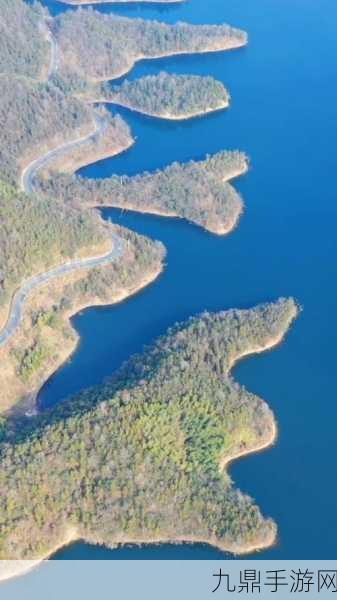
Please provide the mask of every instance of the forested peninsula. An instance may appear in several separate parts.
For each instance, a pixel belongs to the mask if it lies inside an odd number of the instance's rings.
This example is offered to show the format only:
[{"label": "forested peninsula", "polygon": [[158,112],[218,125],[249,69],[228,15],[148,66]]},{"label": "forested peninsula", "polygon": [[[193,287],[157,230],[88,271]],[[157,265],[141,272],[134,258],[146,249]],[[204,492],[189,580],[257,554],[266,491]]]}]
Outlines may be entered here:
[{"label": "forested peninsula", "polygon": [[227,50],[245,45],[247,41],[247,33],[226,25],[192,25],[185,23],[170,25],[155,21],[142,20],[102,14],[90,8],[80,9],[76,11],[68,11],[59,15],[53,22],[53,32],[59,48],[59,73],[66,77],[76,73],[80,78],[92,81],[102,81],[116,78],[129,71],[138,60],[164,57],[177,54],[202,53]]},{"label": "forested peninsula", "polygon": [[[121,61],[136,54],[144,43],[149,49],[159,43],[163,56],[171,52],[170,45],[193,52],[202,52],[214,43],[222,45],[224,40],[245,39],[245,34],[226,26],[191,26],[184,23],[169,27],[163,23],[121,18],[83,9],[52,19],[38,3],[28,7],[22,0],[13,0],[12,6],[18,17],[20,39],[25,37],[27,27],[34,28],[36,37],[41,40],[39,73],[30,68],[22,69],[20,65],[28,65],[35,60],[26,49],[30,45],[15,45],[14,30],[10,22],[10,9],[7,0],[0,0],[3,4],[6,35],[0,42],[0,49],[14,56],[0,72],[2,91],[0,102],[0,178],[13,185],[17,184],[24,169],[44,154],[53,153],[57,148],[95,133],[94,111],[87,103],[97,100],[112,102],[163,118],[190,118],[229,106],[229,94],[222,84],[209,77],[184,76],[161,74],[116,86],[95,81],[86,69],[81,69],[75,56],[77,51],[82,55],[78,37],[87,37],[85,27],[89,29],[88,47],[86,51],[93,57],[95,50],[89,48],[90,42],[100,44],[105,35],[109,37],[101,60],[112,60],[114,70]],[[106,110],[104,119],[111,124],[101,129],[100,134],[79,147],[73,145],[62,157],[55,153],[49,157],[54,171],[72,172],[84,165],[125,150],[133,141],[131,132],[119,117],[112,119]],[[71,53],[62,67],[63,48]],[[90,71],[90,59],[86,63]],[[95,61],[95,67],[99,68],[99,62]],[[126,35],[127,45],[122,41]],[[109,49],[112,43],[112,56]]]},{"label": "forested peninsula", "polygon": [[[119,86],[104,82],[97,91],[97,97],[96,101],[116,104],[147,115],[172,120],[181,120],[199,116],[228,107],[230,98],[228,93],[223,84],[211,77],[204,77],[188,75],[172,75],[161,71],[159,75],[143,77],[137,80],[125,81]],[[88,97],[90,101],[90,91]]]},{"label": "forested peninsula", "polygon": [[[133,141],[129,128],[119,115],[113,117],[104,107],[98,110],[86,105],[83,101],[63,92],[51,82],[43,83],[22,77],[2,76],[1,81],[0,110],[0,179],[14,185],[20,184],[20,177],[27,166],[37,159],[50,153],[54,170],[58,167],[61,171],[74,170],[94,160],[98,160],[122,151],[131,145]],[[55,152],[59,147],[95,133],[95,115],[100,115],[102,126],[96,136],[85,145],[73,145],[70,151],[60,154]]]},{"label": "forested peninsula", "polygon": [[[162,118],[188,118],[228,106],[230,96],[223,84],[211,78],[162,74],[120,84],[106,83],[130,70],[137,61],[179,54],[214,52],[245,46],[248,34],[226,25],[169,24],[102,14],[90,8],[65,12],[54,18],[37,2],[29,4],[19,0],[0,0],[0,329],[0,378],[2,385],[0,408],[0,559],[29,559],[39,562],[70,541],[81,539],[113,547],[126,543],[203,542],[237,554],[267,547],[276,540],[276,523],[264,517],[252,499],[235,489],[226,468],[231,460],[268,446],[276,439],[277,427],[272,413],[264,401],[236,384],[229,373],[236,361],[249,354],[261,352],[279,344],[299,311],[294,299],[283,299],[251,309],[202,314],[175,326],[141,353],[131,358],[102,385],[81,392],[39,415],[35,398],[42,384],[74,352],[78,339],[69,318],[85,307],[120,302],[155,279],[164,268],[166,252],[162,244],[103,220],[97,208],[108,206],[183,218],[214,233],[225,234],[234,228],[243,209],[243,201],[229,182],[248,169],[248,157],[242,152],[221,152],[197,161],[174,163],[161,170],[132,177],[115,176],[92,181],[74,174],[77,168],[127,149],[135,141],[126,123],[103,107],[91,106],[98,99]],[[30,278],[38,281],[25,296],[14,330],[2,335],[18,295]],[[90,256],[96,260],[113,254],[112,240],[118,240],[117,259],[87,269]],[[51,267],[57,267],[57,276],[40,284],[39,275],[48,276]],[[58,270],[70,260],[75,271]],[[67,0],[71,4],[85,4],[84,0]]]},{"label": "forested peninsula", "polygon": [[[0,56],[9,56],[0,66],[2,90],[0,101],[0,209],[1,217],[0,240],[0,326],[3,333],[12,299],[22,283],[69,261],[103,255],[111,246],[111,230],[91,207],[114,205],[171,216],[180,216],[217,233],[227,233],[236,223],[242,208],[242,200],[227,181],[247,170],[247,157],[238,153],[226,153],[199,163],[173,164],[163,171],[131,178],[112,178],[105,181],[92,182],[70,175],[81,166],[125,150],[134,142],[130,129],[118,115],[114,117],[104,108],[89,106],[89,95],[97,84],[71,60],[66,71],[62,67],[62,36],[71,35],[75,57],[77,50],[73,27],[90,29],[89,41],[113,34],[113,69],[131,53],[134,59],[145,43],[147,55],[160,47],[160,53],[172,52],[172,48],[198,52],[237,37],[237,32],[226,26],[195,27],[184,24],[169,27],[161,23],[104,16],[92,10],[83,10],[54,19],[37,3],[29,5],[21,0],[0,0],[1,14],[0,24],[4,33],[0,40]],[[118,235],[127,242],[127,250],[117,264],[59,277],[31,293],[26,301],[20,326],[0,348],[1,376],[4,385],[0,409],[4,411],[15,405],[25,411],[34,407],[36,393],[43,382],[69,355],[78,340],[69,325],[69,317],[84,306],[118,301],[149,283],[162,270],[165,253],[163,246],[117,228]],[[118,87],[121,96],[128,94],[141,110],[155,110],[163,116],[168,109],[180,115],[185,111],[208,110],[229,99],[229,95],[221,83],[209,78],[162,74]],[[152,95],[153,106],[146,106],[146,94]],[[97,83],[102,89],[113,90],[114,85]],[[126,35],[130,47],[121,42]],[[30,193],[19,193],[20,188]],[[128,204],[129,193],[133,203]]]},{"label": "forested peninsula", "polygon": [[46,272],[52,267],[64,264],[70,259],[101,255],[110,250],[112,232],[123,242],[123,251],[117,261],[98,267],[63,275],[32,291],[25,303],[23,317],[19,327],[5,344],[0,346],[0,377],[2,384],[0,413],[15,407],[16,414],[34,410],[36,395],[44,381],[65,361],[75,348],[78,338],[69,321],[72,315],[85,307],[118,302],[133,294],[156,278],[162,269],[165,253],[163,245],[125,229],[107,224],[96,212],[82,210],[50,198],[20,193],[10,186],[0,183],[0,262],[1,266],[0,291],[0,330],[5,326],[14,290],[31,275]]},{"label": "forested peninsula", "polygon": [[273,414],[264,402],[235,383],[229,373],[235,361],[249,354],[263,351],[280,342],[299,310],[292,299],[282,299],[273,304],[261,305],[251,310],[233,310],[213,314],[205,313],[173,327],[142,354],[132,357],[105,384],[85,391],[29,422],[8,426],[2,432],[0,484],[0,517],[3,525],[0,541],[0,558],[41,559],[71,539],[81,539],[110,546],[128,542],[201,541],[235,553],[242,553],[273,544],[277,526],[269,519],[265,519],[251,499],[234,488],[224,467],[232,458],[261,448],[273,442],[276,432]]},{"label": "forested peninsula", "polygon": [[159,170],[152,173],[144,173],[133,177],[121,176],[114,176],[110,178],[92,180],[77,176],[57,175],[50,177],[37,179],[36,184],[40,192],[70,203],[75,202],[84,206],[110,206],[150,213],[183,218],[217,234],[229,233],[236,224],[243,209],[243,203],[237,191],[228,181],[246,172],[248,168],[248,157],[243,153],[235,152],[220,152],[201,161],[191,161],[184,164],[174,163],[163,170]]}]

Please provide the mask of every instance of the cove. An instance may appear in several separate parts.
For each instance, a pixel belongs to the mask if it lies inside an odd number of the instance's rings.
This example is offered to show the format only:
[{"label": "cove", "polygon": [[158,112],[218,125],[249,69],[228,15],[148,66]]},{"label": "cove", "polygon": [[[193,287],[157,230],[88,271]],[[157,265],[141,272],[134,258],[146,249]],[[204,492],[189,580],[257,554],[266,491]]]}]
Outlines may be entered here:
[{"label": "cove", "polygon": [[[335,556],[337,519],[334,500],[337,494],[336,455],[337,382],[335,368],[337,284],[336,197],[334,177],[337,165],[335,146],[337,134],[336,34],[337,4],[332,0],[253,0],[248,4],[242,0],[193,0],[183,5],[161,8],[104,6],[104,11],[163,20],[218,23],[224,21],[247,30],[251,41],[246,49],[226,53],[139,63],[129,76],[133,78],[162,69],[172,72],[210,74],[224,82],[232,95],[231,109],[205,118],[177,124],[141,117],[129,111],[119,111],[130,125],[137,141],[131,150],[117,158],[106,160],[82,170],[82,176],[105,177],[115,173],[132,174],[165,166],[175,160],[188,161],[222,149],[239,149],[248,152],[252,162],[250,173],[236,182],[247,206],[237,229],[227,237],[217,238],[185,222],[104,209],[103,216],[164,243],[168,249],[166,270],[152,286],[120,305],[87,310],[72,320],[82,340],[72,359],[51,378],[40,394],[39,403],[44,408],[87,386],[100,382],[130,356],[176,321],[201,311],[250,306],[282,296],[294,295],[304,309],[281,348],[240,363],[234,371],[235,379],[265,399],[274,411],[279,427],[277,446],[232,464],[230,472],[238,487],[255,498],[265,515],[273,516],[279,527],[278,545],[252,558],[316,559]],[[219,551],[203,546],[125,548],[114,551],[78,543],[59,552],[56,558],[159,558],[225,558]],[[66,9],[59,2],[56,9]]]}]

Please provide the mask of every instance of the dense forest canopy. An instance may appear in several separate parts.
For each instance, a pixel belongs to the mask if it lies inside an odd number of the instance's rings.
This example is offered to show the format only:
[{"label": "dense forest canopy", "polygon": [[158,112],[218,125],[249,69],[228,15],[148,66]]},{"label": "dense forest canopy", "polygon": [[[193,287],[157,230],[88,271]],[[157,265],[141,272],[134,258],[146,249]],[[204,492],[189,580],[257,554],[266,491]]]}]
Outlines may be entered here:
[{"label": "dense forest canopy", "polygon": [[263,517],[251,499],[234,489],[227,474],[220,471],[219,464],[239,452],[249,451],[270,440],[273,424],[273,414],[264,402],[235,383],[229,375],[229,369],[238,357],[276,343],[287,330],[298,310],[292,299],[282,299],[273,304],[262,305],[252,310],[234,310],[212,314],[206,313],[174,327],[143,354],[133,357],[105,384],[86,391],[39,417],[16,433],[8,430],[8,441],[0,446],[1,465],[0,480],[1,558],[38,558],[64,540],[70,529],[79,537],[109,545],[119,541],[206,540],[223,548],[239,551],[251,546],[271,543],[275,534],[275,524]]},{"label": "dense forest canopy", "polygon": [[41,197],[37,195],[27,195],[0,181],[0,306],[8,301],[13,289],[25,278],[35,273],[40,272],[73,256],[81,249],[91,247],[103,241],[107,236],[97,215],[93,213],[80,211],[53,198]]},{"label": "dense forest canopy", "polygon": [[248,159],[244,153],[222,151],[199,162],[193,161],[184,164],[174,163],[163,170],[159,170],[153,173],[144,173],[133,177],[123,176],[114,176],[110,178],[91,180],[77,176],[57,175],[47,180],[41,179],[37,182],[41,191],[68,202],[76,200],[84,205],[112,206],[148,212],[158,212],[168,216],[172,215],[181,217],[217,233],[224,233],[234,225],[243,208],[243,204],[238,192],[226,181],[242,173],[247,169]]},{"label": "dense forest canopy", "polygon": [[192,25],[184,23],[169,25],[155,21],[128,18],[99,13],[91,8],[65,12],[57,17],[54,23],[54,30],[60,49],[60,72],[75,72],[81,77],[97,80],[112,79],[129,70],[138,59],[181,53],[192,53],[226,49],[242,45],[247,42],[247,35],[243,32],[226,25]]},{"label": "dense forest canopy", "polygon": [[[230,49],[247,44],[247,33],[224,25],[168,25],[160,22],[102,14],[90,8],[63,12],[53,20],[37,1],[28,4],[20,0],[0,0],[0,316],[6,318],[9,301],[24,279],[80,254],[92,255],[94,247],[106,248],[113,231],[124,249],[118,259],[45,286],[27,306],[19,327],[10,341],[10,350],[1,348],[0,376],[3,386],[1,411],[38,388],[73,349],[76,337],[68,322],[71,315],[85,306],[119,301],[143,287],[161,271],[165,256],[164,245],[103,221],[92,206],[112,206],[184,218],[213,232],[225,233],[233,228],[243,208],[242,200],[229,181],[247,170],[248,158],[241,152],[221,152],[200,162],[176,163],[156,172],[94,180],[58,173],[64,156],[55,161],[53,176],[48,166],[35,180],[38,193],[23,194],[17,188],[24,166],[54,149],[79,136],[88,145],[71,147],[73,165],[96,156],[98,145],[103,157],[132,143],[130,131],[120,117],[108,120],[103,110],[100,115],[109,144],[97,129],[92,133],[94,111],[85,103],[96,90],[106,99],[150,114],[184,116],[226,106],[230,97],[222,84],[211,78],[162,74],[116,85],[101,83],[127,72],[137,60],[186,53],[198,53]],[[235,383],[229,372],[235,361],[251,353],[262,351],[280,342],[299,310],[292,298],[250,309],[202,314],[172,328],[142,353],[130,358],[120,369],[101,385],[82,392],[33,419],[0,419],[0,559],[42,558],[72,536],[111,546],[122,542],[203,541],[234,552],[270,545],[275,538],[276,525],[264,517],[251,499],[235,489],[225,467],[230,459],[270,444],[276,431],[272,412],[262,400]]]},{"label": "dense forest canopy", "polygon": [[0,108],[0,178],[12,184],[17,184],[23,163],[42,154],[44,149],[48,150],[48,142],[59,139],[62,143],[63,139],[72,138],[81,127],[92,127],[92,119],[91,110],[78,100],[71,97],[67,97],[57,88],[50,83],[35,82],[22,77],[2,76],[1,81]]},{"label": "dense forest canopy", "polygon": [[[19,403],[17,398],[27,398],[27,391],[39,388],[49,374],[53,373],[73,350],[76,343],[76,335],[69,323],[69,317],[82,308],[92,305],[113,303],[126,297],[145,285],[146,280],[150,281],[162,270],[165,254],[165,250],[162,244],[118,226],[105,224],[108,236],[107,242],[110,248],[112,233],[115,241],[117,235],[123,246],[123,252],[117,259],[101,266],[76,272],[74,277],[66,278],[58,277],[35,293],[35,299],[29,296],[20,327],[10,339],[9,346],[0,347],[0,379],[3,385],[0,401],[0,412],[16,404],[14,410],[25,413],[27,409],[25,402]],[[63,233],[67,235],[67,224]],[[47,253],[50,248],[46,245]]]},{"label": "dense forest canopy", "polygon": [[0,75],[4,74],[23,75],[28,77],[39,78],[49,59],[49,44],[46,38],[43,34],[43,21],[44,11],[39,3],[35,2],[30,6],[22,0],[0,0]]},{"label": "dense forest canopy", "polygon": [[107,101],[112,102],[152,115],[181,118],[199,114],[225,107],[229,101],[229,95],[222,83],[211,77],[204,77],[188,75],[173,75],[163,72],[158,75],[153,75],[130,81],[125,80],[121,85],[102,84],[102,98]]}]

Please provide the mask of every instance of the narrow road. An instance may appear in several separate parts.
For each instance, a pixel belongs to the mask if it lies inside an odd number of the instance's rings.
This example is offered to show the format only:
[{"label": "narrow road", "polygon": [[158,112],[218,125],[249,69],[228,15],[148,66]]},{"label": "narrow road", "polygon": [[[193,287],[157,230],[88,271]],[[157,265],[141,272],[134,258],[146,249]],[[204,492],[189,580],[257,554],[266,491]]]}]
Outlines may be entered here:
[{"label": "narrow road", "polygon": [[37,159],[31,162],[28,166],[24,168],[21,174],[21,179],[20,183],[21,189],[27,193],[33,193],[34,189],[34,179],[38,171],[45,167],[50,162],[62,155],[67,151],[77,148],[91,140],[95,141],[100,136],[104,133],[107,123],[105,119],[99,115],[95,114],[93,118],[95,127],[93,132],[75,140],[72,140],[63,144],[57,148],[48,152]]},{"label": "narrow road", "polygon": [[112,249],[105,255],[70,261],[41,274],[33,276],[24,282],[14,295],[11,303],[10,312],[6,325],[0,332],[0,347],[6,343],[18,327],[21,321],[24,303],[30,293],[36,288],[54,278],[79,270],[91,268],[106,265],[116,260],[123,254],[124,246],[124,241],[114,233],[112,236]]},{"label": "narrow road", "polygon": [[[41,285],[46,283],[54,278],[65,275],[78,270],[86,269],[106,265],[116,260],[123,254],[124,248],[124,241],[114,233],[112,236],[112,247],[110,251],[104,255],[82,259],[76,259],[65,263],[41,274],[33,276],[26,280],[15,293],[12,299],[9,315],[6,325],[0,332],[0,347],[6,343],[16,330],[21,323],[24,304],[29,294],[35,289]],[[32,193],[34,180],[37,172],[43,167],[55,158],[63,154],[64,152],[81,145],[92,139],[93,140],[102,134],[107,125],[106,120],[97,114],[94,117],[95,128],[93,132],[76,140],[73,140],[62,145],[55,149],[48,152],[39,158],[31,162],[23,171],[21,177],[21,189],[27,193]],[[49,31],[52,50],[49,72],[49,78],[56,68],[57,58],[57,45],[51,33]]]},{"label": "narrow road", "polygon": [[[61,276],[82,269],[92,268],[108,264],[116,260],[122,255],[124,243],[122,239],[114,233],[112,239],[112,249],[106,255],[79,260],[69,261],[42,274],[33,276],[25,281],[15,294],[12,300],[9,317],[5,326],[0,332],[0,347],[5,344],[17,328],[21,322],[24,303],[29,293],[37,287],[56,277]],[[77,147],[102,134],[106,126],[106,120],[98,115],[94,115],[95,128],[94,132],[79,139],[68,142],[37,159],[25,168],[21,176],[21,189],[27,193],[32,193],[34,178],[37,172],[49,162],[69,149]]]},{"label": "narrow road", "polygon": [[[107,123],[104,118],[94,113],[94,131],[87,135],[65,143],[55,149],[48,152],[32,162],[24,168],[21,174],[20,184],[22,191],[29,193],[33,193],[33,187],[34,179],[38,171],[45,167],[48,163],[62,155],[65,152],[75,148],[79,147],[89,141],[94,140],[104,133]],[[57,69],[58,65],[58,50],[57,43],[48,25],[46,24],[47,29],[46,34],[48,40],[51,46],[51,50],[50,61],[48,69],[48,79],[50,79]]]}]

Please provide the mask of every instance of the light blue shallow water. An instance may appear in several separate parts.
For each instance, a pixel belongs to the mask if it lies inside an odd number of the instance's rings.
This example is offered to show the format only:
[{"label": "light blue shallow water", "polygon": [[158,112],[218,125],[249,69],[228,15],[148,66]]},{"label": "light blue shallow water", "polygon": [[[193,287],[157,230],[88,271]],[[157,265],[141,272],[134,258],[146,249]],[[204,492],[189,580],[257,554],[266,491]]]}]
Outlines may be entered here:
[{"label": "light blue shallow water", "polygon": [[[236,368],[235,377],[250,390],[262,396],[274,410],[280,429],[276,447],[234,463],[230,472],[237,485],[255,498],[265,514],[274,517],[280,529],[278,546],[259,554],[260,558],[335,558],[337,517],[335,506],[337,483],[335,460],[337,448],[336,304],[337,292],[336,193],[335,189],[337,121],[336,37],[337,5],[335,0],[220,0],[192,0],[184,5],[167,7],[103,5],[99,10],[174,22],[180,19],[195,23],[229,23],[247,30],[251,41],[247,48],[232,52],[139,63],[129,77],[166,70],[181,73],[210,74],[223,81],[233,97],[230,110],[186,123],[167,123],[120,110],[138,140],[133,148],[119,157],[103,161],[81,171],[87,177],[104,177],[116,173],[132,174],[165,166],[175,160],[196,159],[219,150],[236,148],[246,151],[253,161],[250,173],[236,183],[245,200],[246,210],[238,228],[226,238],[218,238],[184,222],[109,210],[103,214],[128,227],[162,241],[168,249],[167,266],[162,276],[142,293],[117,306],[86,310],[73,321],[82,341],[73,358],[46,385],[40,395],[41,406],[47,406],[88,385],[98,383],[129,356],[166,329],[171,324],[199,311],[252,306],[259,302],[273,300],[282,295],[294,295],[305,308],[280,349],[245,361]],[[112,551],[79,543],[59,552],[56,558],[213,558],[224,558],[220,552],[204,546],[129,548]],[[65,6],[45,0],[54,13]]]}]

